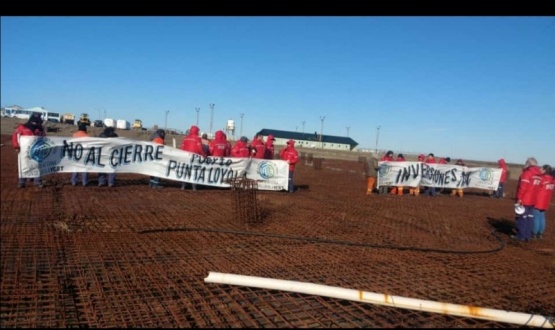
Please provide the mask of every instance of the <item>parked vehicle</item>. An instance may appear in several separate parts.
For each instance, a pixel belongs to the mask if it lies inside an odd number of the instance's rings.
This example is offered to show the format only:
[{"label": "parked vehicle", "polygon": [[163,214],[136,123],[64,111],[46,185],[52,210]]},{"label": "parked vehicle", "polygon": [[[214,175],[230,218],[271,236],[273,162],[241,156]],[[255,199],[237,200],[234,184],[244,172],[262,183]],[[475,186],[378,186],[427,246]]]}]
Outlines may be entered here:
[{"label": "parked vehicle", "polygon": [[71,113],[64,113],[61,118],[61,122],[65,124],[69,124],[74,125],[75,123],[75,115]]},{"label": "parked vehicle", "polygon": [[135,119],[134,123],[133,124],[133,129],[138,129],[138,130],[142,129],[142,121],[139,119]]},{"label": "parked vehicle", "polygon": [[118,129],[129,130],[131,126],[129,122],[125,120],[121,119],[122,120],[117,120],[116,127]]},{"label": "parked vehicle", "polygon": [[101,120],[95,120],[92,125],[92,126],[97,127],[104,127],[104,122]]},{"label": "parked vehicle", "polygon": [[114,128],[116,127],[116,123],[114,119],[109,118],[105,118],[107,119],[104,119],[104,126],[107,127],[114,127]]}]

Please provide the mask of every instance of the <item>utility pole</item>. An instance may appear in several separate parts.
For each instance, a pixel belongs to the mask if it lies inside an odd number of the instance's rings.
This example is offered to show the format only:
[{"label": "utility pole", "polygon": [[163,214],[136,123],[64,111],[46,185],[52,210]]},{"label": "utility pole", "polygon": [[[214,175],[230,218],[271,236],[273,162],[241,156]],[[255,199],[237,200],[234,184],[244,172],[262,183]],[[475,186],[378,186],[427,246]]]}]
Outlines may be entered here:
[{"label": "utility pole", "polygon": [[165,113],[165,122],[164,131],[167,131],[167,119],[169,111],[170,110],[166,110]]},{"label": "utility pole", "polygon": [[241,113],[240,116],[241,120],[240,127],[240,135],[238,136],[242,137],[243,123],[243,121],[244,113]]},{"label": "utility pole", "polygon": [[212,135],[213,119],[214,108],[215,104],[211,103],[209,105],[211,109],[210,125],[210,129],[209,131],[211,137]]},{"label": "utility pole", "polygon": [[378,154],[378,147],[379,135],[379,131],[381,127],[382,126],[378,126],[377,129],[376,144],[375,149],[375,153]]},{"label": "utility pole", "polygon": [[350,127],[348,127],[350,126],[346,127],[347,131],[347,137],[349,137],[349,133]]},{"label": "utility pole", "polygon": [[320,117],[321,123],[321,128],[320,139],[321,149],[323,149],[322,134],[323,136],[323,128],[325,117],[326,116],[322,116]]},{"label": "utility pole", "polygon": [[196,121],[196,125],[198,128],[199,122],[199,116],[200,108],[196,107],[198,108],[195,108],[197,114]]}]

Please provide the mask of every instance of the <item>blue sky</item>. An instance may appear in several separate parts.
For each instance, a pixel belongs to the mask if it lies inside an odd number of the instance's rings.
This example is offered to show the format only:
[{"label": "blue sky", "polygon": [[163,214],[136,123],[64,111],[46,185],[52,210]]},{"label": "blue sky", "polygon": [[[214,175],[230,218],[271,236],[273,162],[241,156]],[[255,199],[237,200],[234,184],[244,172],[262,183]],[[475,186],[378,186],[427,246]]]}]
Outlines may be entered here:
[{"label": "blue sky", "polygon": [[359,148],[375,148],[379,125],[379,148],[408,153],[426,153],[470,160],[496,161],[502,157],[511,163],[523,164],[527,157],[535,156],[540,164],[555,164],[555,17],[485,17],[451,16],[445,17],[303,16],[95,17],[30,17],[1,17],[1,106],[41,107],[58,112],[89,113],[93,119],[111,118],[129,120],[142,119],[144,126],[165,125],[167,111],[168,128],[184,130],[196,123],[198,107],[200,131],[209,132],[211,103],[215,103],[212,132],[224,128],[229,118],[236,122],[235,135],[252,136],[262,128],[307,132],[321,132],[327,135],[349,136],[359,143]]}]

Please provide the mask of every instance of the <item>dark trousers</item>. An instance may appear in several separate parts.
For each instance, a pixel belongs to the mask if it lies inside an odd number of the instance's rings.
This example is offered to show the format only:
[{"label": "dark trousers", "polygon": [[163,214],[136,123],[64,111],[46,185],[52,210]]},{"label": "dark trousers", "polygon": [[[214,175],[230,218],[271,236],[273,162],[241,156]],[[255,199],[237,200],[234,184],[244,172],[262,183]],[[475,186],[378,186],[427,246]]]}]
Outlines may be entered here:
[{"label": "dark trousers", "polygon": [[525,206],[525,213],[517,217],[516,222],[516,228],[517,232],[516,239],[523,241],[529,241],[532,237],[532,232],[534,224],[534,220],[533,207],[531,206]]}]

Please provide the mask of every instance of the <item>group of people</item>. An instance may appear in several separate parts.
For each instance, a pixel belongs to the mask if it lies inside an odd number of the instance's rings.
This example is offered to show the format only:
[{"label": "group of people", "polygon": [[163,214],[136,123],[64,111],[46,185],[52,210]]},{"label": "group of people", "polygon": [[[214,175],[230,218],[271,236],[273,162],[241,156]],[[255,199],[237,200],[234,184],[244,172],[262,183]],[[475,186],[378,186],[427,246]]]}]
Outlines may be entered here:
[{"label": "group of people", "polygon": [[[116,173],[98,173],[98,186],[103,186],[114,187],[115,185]],[[76,186],[79,182],[79,173],[81,176],[81,184],[84,186],[88,186],[89,182],[89,177],[87,172],[73,172],[71,176],[71,185]],[[78,129],[72,136],[76,138],[82,138],[89,137],[89,134],[87,132],[87,125],[83,124],[79,124]],[[118,137],[113,127],[106,127],[100,135],[99,133],[99,137],[107,138]]]},{"label": "group of people", "polygon": [[[402,153],[400,153],[395,158],[393,151],[389,150],[378,161],[377,154],[372,154],[366,165],[367,189],[366,194],[369,195],[373,194],[376,189],[379,170],[379,162],[398,162],[407,161]],[[383,195],[388,193],[395,195],[404,195],[404,186],[390,186],[381,185],[377,188],[378,194]],[[429,153],[427,156],[420,154],[417,159],[420,162],[424,162],[428,164],[446,164],[451,161],[450,157],[440,158],[437,162],[433,153]],[[424,194],[435,198],[438,190],[434,187],[424,187]],[[409,187],[409,195],[415,196],[419,196],[421,191],[421,186]],[[456,196],[463,197],[463,189],[451,189],[451,195]],[[463,159],[458,159],[454,165],[465,166]]]},{"label": "group of people", "polygon": [[[192,125],[183,139],[179,149],[206,157],[208,156],[219,157],[243,158],[268,159],[275,159],[274,135],[269,134],[265,142],[262,134],[256,134],[250,144],[248,138],[243,136],[232,146],[224,132],[220,130],[216,131],[212,141],[209,140],[206,134],[199,136],[200,130],[198,126]],[[288,162],[289,168],[288,191],[293,193],[294,189],[293,178],[295,166],[299,159],[298,153],[294,146],[294,140],[289,140],[284,148],[280,150],[279,155],[280,159]],[[197,190],[197,184],[191,184],[192,190]],[[181,189],[186,189],[189,184],[183,183]],[[160,187],[159,183],[156,186],[150,185],[157,188]]]},{"label": "group of people", "polygon": [[[203,156],[226,157],[236,158],[240,157],[262,159],[274,159],[275,155],[274,146],[275,137],[269,134],[265,142],[262,134],[256,134],[250,144],[247,137],[243,136],[232,146],[225,133],[221,130],[215,131],[215,138],[210,141],[206,134],[199,136],[200,130],[198,126],[192,125],[183,139],[179,149]],[[20,153],[19,136],[46,136],[43,125],[43,120],[40,113],[33,113],[26,123],[18,125],[12,135],[12,144],[16,151]],[[289,165],[288,192],[294,192],[293,178],[295,166],[299,159],[294,140],[289,140],[279,152],[279,159],[286,161]],[[84,186],[89,186],[89,173],[84,171],[71,173],[71,184],[75,186],[80,183]],[[116,173],[98,173],[98,186],[104,186],[115,187]],[[165,145],[165,133],[164,129],[157,129],[150,138],[151,142]],[[86,124],[80,124],[76,132],[71,135],[75,138],[84,138],[89,137]],[[106,127],[98,137],[111,138],[118,137],[113,127]],[[150,176],[149,186],[155,189],[162,188],[160,177]],[[40,176],[33,178],[35,186],[42,188],[43,184]],[[26,178],[20,178],[18,186],[22,189],[26,184]],[[182,189],[186,188],[188,184],[183,182]],[[196,184],[191,184],[193,190],[197,189]]]},{"label": "group of people", "polygon": [[[18,154],[21,150],[21,147],[19,143],[19,136],[47,136],[43,124],[42,113],[33,113],[26,122],[18,125],[17,126],[12,135],[12,145]],[[98,178],[98,185],[113,187],[115,184],[116,173],[99,173]],[[79,174],[81,174],[81,184],[86,187],[89,183],[89,177],[87,172],[74,172],[71,176],[71,185],[76,186],[79,181]],[[88,137],[87,126],[83,124],[80,124],[77,131],[72,134],[72,136],[77,138]],[[113,127],[108,127],[98,136],[105,138],[118,137]],[[44,187],[40,175],[31,179],[36,187],[40,188]],[[18,187],[23,188],[26,186],[27,178],[19,178]]]},{"label": "group of people", "polygon": [[[555,185],[555,172],[550,165],[539,166],[535,158],[531,157],[527,159],[519,179],[516,196],[516,206],[521,206],[525,209],[523,214],[518,214],[515,223],[516,235],[511,236],[514,240],[523,241],[542,238],[546,228],[545,213],[549,207]],[[374,193],[376,189],[377,178],[379,173],[379,162],[405,161],[405,157],[401,153],[394,157],[393,151],[389,151],[379,159],[375,153],[366,161],[367,190],[365,194],[370,195]],[[509,174],[509,170],[505,160],[501,158],[497,163],[502,172],[497,190],[490,195],[495,198],[505,198],[504,187]],[[403,195],[404,186],[378,186],[378,194],[387,194],[389,189],[391,194]],[[435,155],[431,153],[426,156],[422,153],[418,157],[418,161],[432,164],[436,164]],[[409,187],[409,195],[419,196],[421,187]],[[461,188],[451,189],[451,195],[462,197],[464,192]],[[436,196],[436,189],[432,187],[426,187],[425,193],[430,196]],[[446,164],[450,162],[450,157],[439,158],[438,164]],[[454,165],[465,166],[463,160],[459,158]]]},{"label": "group of people", "polygon": [[517,214],[515,223],[516,231],[516,235],[510,236],[516,240],[525,242],[533,239],[542,239],[546,226],[545,217],[545,213],[549,207],[555,185],[554,177],[555,173],[550,165],[538,166],[537,160],[533,157],[529,157],[526,161],[521,174],[520,173],[517,189],[515,206],[522,206],[524,210],[523,214]]}]

